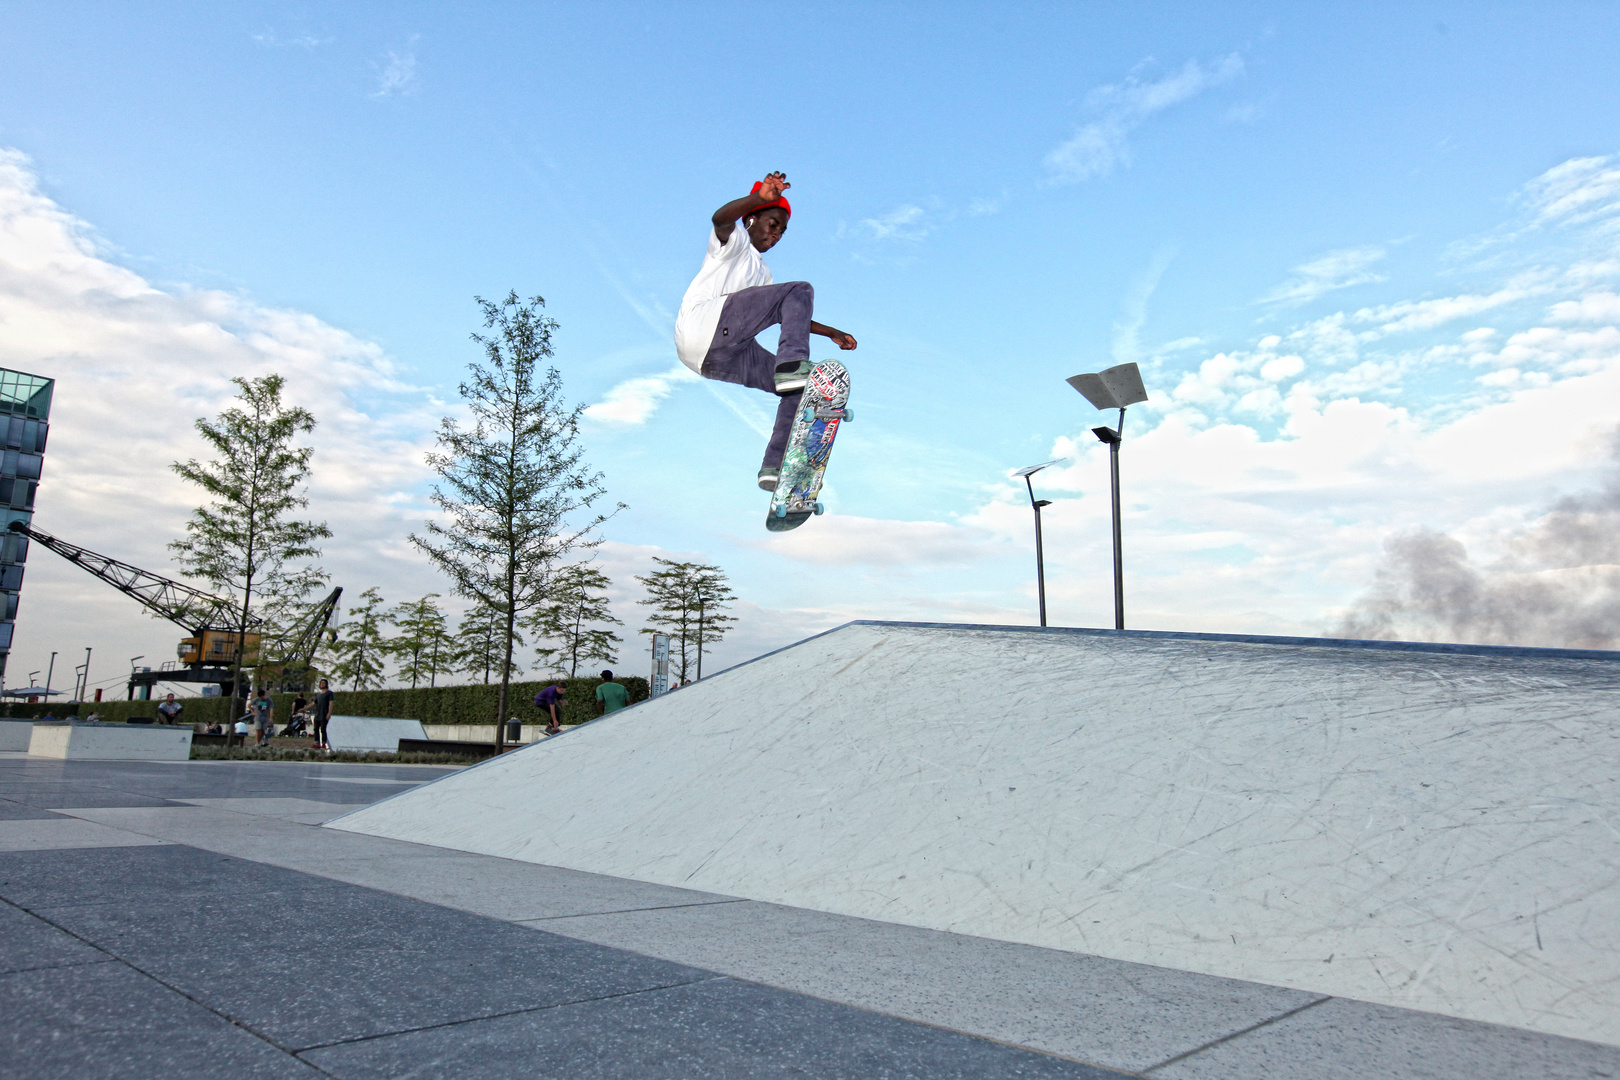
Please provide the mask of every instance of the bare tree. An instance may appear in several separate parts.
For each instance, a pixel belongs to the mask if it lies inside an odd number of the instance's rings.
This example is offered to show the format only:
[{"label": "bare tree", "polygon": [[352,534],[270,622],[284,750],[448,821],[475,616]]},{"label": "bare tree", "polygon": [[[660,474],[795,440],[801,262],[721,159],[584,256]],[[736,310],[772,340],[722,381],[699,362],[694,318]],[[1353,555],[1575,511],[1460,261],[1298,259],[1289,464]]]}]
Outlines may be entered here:
[{"label": "bare tree", "polygon": [[427,460],[440,476],[431,499],[448,520],[427,522],[425,534],[409,538],[449,577],[458,594],[498,613],[501,619],[501,680],[497,703],[497,749],[503,742],[516,627],[521,617],[546,601],[552,574],[571,552],[601,543],[592,533],[610,516],[590,511],[604,493],[600,473],[589,470],[578,442],[578,418],[584,406],[566,407],[559,372],[540,363],[553,355],[552,337],[557,323],[542,314],[544,300],[535,296],[524,304],[514,291],[500,305],[477,297],[489,335],[472,335],[484,349],[484,362],[469,364],[470,377],[458,388],[473,417],[470,428],[448,417],[441,422],[436,449]]}]

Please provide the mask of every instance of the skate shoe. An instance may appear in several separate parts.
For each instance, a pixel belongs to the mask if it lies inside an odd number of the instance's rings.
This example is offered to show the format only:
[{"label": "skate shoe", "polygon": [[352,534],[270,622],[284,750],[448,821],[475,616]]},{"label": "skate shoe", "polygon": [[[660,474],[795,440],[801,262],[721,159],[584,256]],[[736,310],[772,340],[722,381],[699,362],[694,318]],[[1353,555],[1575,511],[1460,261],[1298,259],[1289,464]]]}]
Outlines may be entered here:
[{"label": "skate shoe", "polygon": [[807,384],[809,374],[815,363],[807,359],[794,364],[783,365],[774,372],[775,393],[782,395],[802,391]]},{"label": "skate shoe", "polygon": [[774,492],[778,484],[780,469],[776,467],[767,467],[760,470],[758,474],[758,485],[761,489]]}]

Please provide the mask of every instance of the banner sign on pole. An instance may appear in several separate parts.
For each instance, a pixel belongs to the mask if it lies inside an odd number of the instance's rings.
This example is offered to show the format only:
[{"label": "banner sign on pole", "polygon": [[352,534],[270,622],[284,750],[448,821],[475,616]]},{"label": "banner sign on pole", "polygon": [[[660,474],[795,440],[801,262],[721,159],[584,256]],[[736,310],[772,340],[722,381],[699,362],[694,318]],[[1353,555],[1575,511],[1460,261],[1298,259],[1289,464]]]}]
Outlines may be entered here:
[{"label": "banner sign on pole", "polygon": [[653,634],[652,652],[653,656],[653,667],[651,679],[651,696],[656,697],[662,695],[668,690],[669,666],[669,649],[670,639],[668,634]]}]

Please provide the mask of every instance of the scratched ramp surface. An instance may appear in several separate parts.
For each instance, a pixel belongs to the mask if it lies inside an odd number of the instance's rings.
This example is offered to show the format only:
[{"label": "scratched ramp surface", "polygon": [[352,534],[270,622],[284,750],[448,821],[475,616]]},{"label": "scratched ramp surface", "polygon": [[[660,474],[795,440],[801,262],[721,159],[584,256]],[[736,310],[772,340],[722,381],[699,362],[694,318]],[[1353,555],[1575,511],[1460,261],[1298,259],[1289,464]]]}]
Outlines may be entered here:
[{"label": "scratched ramp surface", "polygon": [[1620,659],[1516,649],[1478,654],[1147,634],[855,623],[341,818],[332,827],[695,889],[1259,981],[1620,1044]]}]

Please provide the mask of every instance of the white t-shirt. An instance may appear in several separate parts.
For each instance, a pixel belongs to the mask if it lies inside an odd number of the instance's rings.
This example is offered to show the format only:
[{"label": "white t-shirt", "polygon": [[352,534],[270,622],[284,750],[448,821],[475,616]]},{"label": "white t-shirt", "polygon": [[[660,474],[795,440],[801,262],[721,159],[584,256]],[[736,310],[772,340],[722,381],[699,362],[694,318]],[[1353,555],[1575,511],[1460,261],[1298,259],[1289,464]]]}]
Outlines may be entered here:
[{"label": "white t-shirt", "polygon": [[712,227],[702,267],[685,294],[676,320],[675,343],[680,360],[695,372],[701,373],[701,366],[717,329],[726,296],[741,289],[773,284],[772,274],[753,245],[746,229],[739,223],[734,228],[728,241],[722,246]]}]

